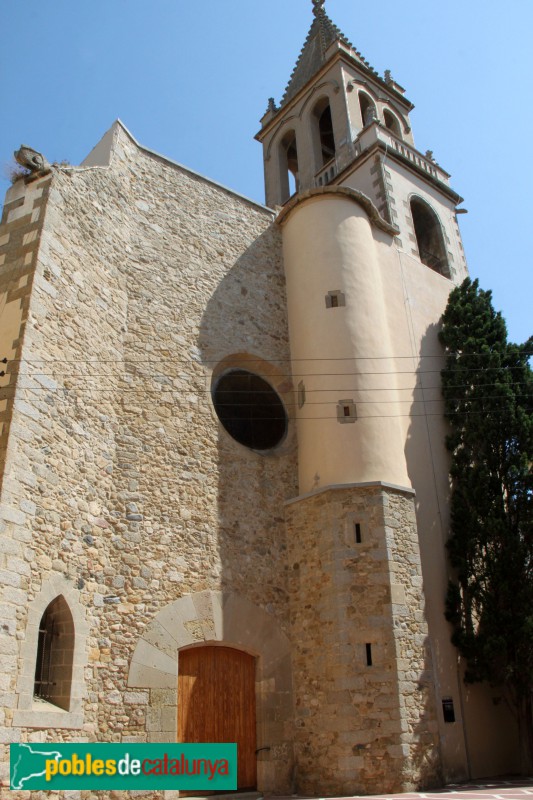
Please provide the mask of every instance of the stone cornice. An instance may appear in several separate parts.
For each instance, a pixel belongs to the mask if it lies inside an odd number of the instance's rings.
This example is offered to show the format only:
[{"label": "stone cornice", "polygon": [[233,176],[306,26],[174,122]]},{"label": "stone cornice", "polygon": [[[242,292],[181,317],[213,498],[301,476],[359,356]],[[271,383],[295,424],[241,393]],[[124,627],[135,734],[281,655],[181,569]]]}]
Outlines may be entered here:
[{"label": "stone cornice", "polygon": [[[340,172],[336,175],[334,180],[339,181],[345,180],[348,175],[355,170],[366,160],[374,154],[378,152],[406,167],[420,176],[437,188],[449,199],[457,206],[465,199],[444,183],[416,165],[413,161],[386,146],[386,144],[378,140],[365,150]],[[447,175],[446,170],[442,170]]]},{"label": "stone cornice", "polygon": [[332,491],[347,490],[353,489],[380,488],[415,496],[416,492],[413,488],[380,481],[363,482],[340,484],[334,484],[321,487],[316,490],[285,501],[284,505],[286,506],[315,497],[321,494]]},{"label": "stone cornice", "polygon": [[378,210],[369,197],[357,190],[348,187],[335,185],[314,188],[293,196],[283,207],[280,211],[276,219],[277,224],[282,225],[286,222],[293,209],[307,200],[327,196],[343,196],[351,200],[361,206],[367,214],[372,224],[381,230],[392,236],[397,236],[399,233],[399,229],[387,222],[380,214]]}]

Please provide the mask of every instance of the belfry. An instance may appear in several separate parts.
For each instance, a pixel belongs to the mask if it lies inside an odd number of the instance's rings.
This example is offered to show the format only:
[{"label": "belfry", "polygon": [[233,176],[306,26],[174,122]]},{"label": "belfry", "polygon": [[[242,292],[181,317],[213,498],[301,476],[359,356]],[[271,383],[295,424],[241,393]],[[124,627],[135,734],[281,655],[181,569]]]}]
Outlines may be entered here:
[{"label": "belfry", "polygon": [[0,358],[7,363],[0,377],[0,581],[3,641],[0,669],[6,742],[238,742],[238,789],[266,793],[331,795],[401,791],[518,770],[517,730],[497,687],[468,686],[443,613],[448,571],[449,480],[439,376],[443,358],[437,332],[450,290],[468,275],[456,214],[462,201],[433,155],[416,150],[410,116],[414,106],[389,71],[380,77],[328,15],[324,0],[313,0],[311,26],[281,101],[269,100],[257,137],[263,148],[267,205],[260,205],[140,145],[118,120],[79,166],[55,165],[28,147],[18,152],[28,171],[7,193],[0,231]]}]

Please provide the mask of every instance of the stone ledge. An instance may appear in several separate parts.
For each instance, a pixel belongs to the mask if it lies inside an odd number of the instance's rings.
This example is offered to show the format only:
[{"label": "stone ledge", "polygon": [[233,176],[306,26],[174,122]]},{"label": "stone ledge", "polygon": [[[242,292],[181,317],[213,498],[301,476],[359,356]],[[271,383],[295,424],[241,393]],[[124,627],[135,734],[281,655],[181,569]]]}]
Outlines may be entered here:
[{"label": "stone ledge", "polygon": [[285,501],[284,505],[287,506],[319,495],[326,492],[331,491],[359,488],[370,488],[374,487],[388,489],[404,493],[415,496],[416,492],[413,488],[403,486],[381,481],[373,481],[369,482],[354,483],[338,484],[334,484],[322,487],[316,490]]},{"label": "stone ledge", "polygon": [[17,710],[14,712],[13,727],[18,727],[62,729],[81,729],[84,722],[83,713],[71,712],[67,712],[60,709],[54,711],[44,710]]},{"label": "stone ledge", "polygon": [[358,204],[366,213],[371,224],[392,236],[397,236],[400,232],[396,226],[390,224],[380,213],[370,198],[362,192],[345,186],[333,185],[319,187],[313,188],[295,195],[283,206],[276,219],[277,225],[283,225],[286,221],[294,208],[308,200],[323,196],[343,196]]}]

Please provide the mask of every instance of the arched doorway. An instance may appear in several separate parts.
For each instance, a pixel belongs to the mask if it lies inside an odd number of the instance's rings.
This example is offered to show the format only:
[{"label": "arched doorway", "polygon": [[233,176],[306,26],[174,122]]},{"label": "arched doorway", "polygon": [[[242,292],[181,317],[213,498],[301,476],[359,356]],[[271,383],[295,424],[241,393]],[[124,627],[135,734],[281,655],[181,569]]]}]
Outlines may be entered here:
[{"label": "arched doorway", "polygon": [[216,646],[202,646],[179,652],[178,667],[178,742],[238,742],[238,789],[255,789],[257,784],[256,753],[255,663],[255,658],[245,652],[231,648]]}]

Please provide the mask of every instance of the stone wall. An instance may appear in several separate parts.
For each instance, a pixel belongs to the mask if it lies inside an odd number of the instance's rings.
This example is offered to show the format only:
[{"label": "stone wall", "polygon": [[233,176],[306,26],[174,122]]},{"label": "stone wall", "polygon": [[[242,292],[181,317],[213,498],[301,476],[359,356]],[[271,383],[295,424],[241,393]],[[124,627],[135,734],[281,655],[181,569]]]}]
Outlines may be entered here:
[{"label": "stone wall", "polygon": [[[287,504],[288,557],[292,576],[290,598],[292,626],[295,717],[295,746],[298,792],[309,794],[349,794],[400,791],[438,781],[437,737],[429,655],[426,651],[427,627],[424,618],[420,562],[416,547],[416,527],[412,493],[377,484],[365,484],[326,489]],[[357,524],[361,541],[357,542]]]},{"label": "stone wall", "polygon": [[[181,597],[205,591],[231,591],[271,617],[281,632],[288,630],[287,586],[283,500],[296,494],[294,434],[290,423],[286,442],[272,455],[257,454],[235,443],[220,426],[210,399],[212,373],[224,358],[254,359],[253,368],[290,394],[285,296],[279,237],[270,212],[141,149],[118,127],[109,168],[56,169],[40,238],[22,353],[21,374],[14,403],[2,499],[2,556],[4,569],[2,687],[5,693],[5,742],[76,740],[123,741],[170,740],[172,725],[149,731],[146,692],[128,687],[128,671],[137,643],[158,613]],[[78,600],[88,637],[78,667],[82,681],[79,714],[51,715],[29,706],[32,658],[27,619],[36,612],[42,587],[61,580],[70,588],[71,608]],[[290,773],[290,742],[287,729],[276,747],[283,775]]]},{"label": "stone wall", "polygon": [[0,376],[0,488],[3,477],[14,401],[25,329],[28,317],[45,209],[51,181],[49,177],[26,185],[22,179],[11,189],[3,210],[0,226],[0,360],[7,359],[8,363],[0,370],[7,374]]}]

